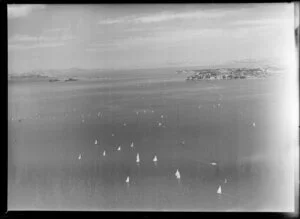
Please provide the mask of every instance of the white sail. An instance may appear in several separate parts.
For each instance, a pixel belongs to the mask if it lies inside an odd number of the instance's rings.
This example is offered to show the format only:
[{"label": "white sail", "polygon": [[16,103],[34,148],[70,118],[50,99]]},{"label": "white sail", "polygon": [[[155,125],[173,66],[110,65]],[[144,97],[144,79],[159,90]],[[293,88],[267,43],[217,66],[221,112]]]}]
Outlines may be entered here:
[{"label": "white sail", "polygon": [[121,150],[121,146],[119,146],[117,150],[120,151]]},{"label": "white sail", "polygon": [[104,149],[103,156],[106,156],[106,151]]},{"label": "white sail", "polygon": [[177,170],[175,174],[176,178],[179,179],[180,179],[180,173],[178,169]]},{"label": "white sail", "polygon": [[218,194],[222,194],[221,186],[220,185],[217,191]]},{"label": "white sail", "polygon": [[132,149],[134,147],[134,143],[132,142],[130,146]]},{"label": "white sail", "polygon": [[139,163],[140,162],[139,153],[138,153],[136,157],[136,162]]},{"label": "white sail", "polygon": [[129,179],[129,175],[126,180],[126,183],[129,183],[130,177]]},{"label": "white sail", "polygon": [[81,159],[81,155],[80,153],[78,159],[80,160]]},{"label": "white sail", "polygon": [[155,162],[157,162],[157,156],[155,156],[153,160]]},{"label": "white sail", "polygon": [[96,139],[95,142],[96,145],[98,143]]}]

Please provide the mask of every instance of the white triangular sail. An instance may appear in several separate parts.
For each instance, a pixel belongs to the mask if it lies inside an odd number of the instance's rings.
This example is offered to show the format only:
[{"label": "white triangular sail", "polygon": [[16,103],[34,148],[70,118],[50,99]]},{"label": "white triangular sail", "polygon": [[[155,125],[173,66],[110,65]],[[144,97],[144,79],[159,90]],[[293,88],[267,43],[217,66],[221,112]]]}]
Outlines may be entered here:
[{"label": "white triangular sail", "polygon": [[134,143],[132,142],[130,146],[132,149],[134,147]]},{"label": "white triangular sail", "polygon": [[119,146],[117,150],[120,151],[121,150],[121,146]]},{"label": "white triangular sail", "polygon": [[217,191],[218,194],[222,194],[222,190],[220,185]]},{"label": "white triangular sail", "polygon": [[176,178],[179,179],[180,179],[181,175],[180,177],[180,173],[178,169],[177,170],[175,174]]},{"label": "white triangular sail", "polygon": [[154,157],[153,161],[156,162],[157,162],[157,156],[154,156]]},{"label": "white triangular sail", "polygon": [[80,161],[81,157],[81,154],[79,154],[78,158]]},{"label": "white triangular sail", "polygon": [[95,139],[95,146],[98,142],[97,139],[96,141]]},{"label": "white triangular sail", "polygon": [[139,153],[137,153],[136,160],[137,164],[138,163],[140,162]]},{"label": "white triangular sail", "polygon": [[130,180],[129,175],[126,180],[126,183],[129,183]]},{"label": "white triangular sail", "polygon": [[106,151],[104,149],[103,156],[106,156]]}]

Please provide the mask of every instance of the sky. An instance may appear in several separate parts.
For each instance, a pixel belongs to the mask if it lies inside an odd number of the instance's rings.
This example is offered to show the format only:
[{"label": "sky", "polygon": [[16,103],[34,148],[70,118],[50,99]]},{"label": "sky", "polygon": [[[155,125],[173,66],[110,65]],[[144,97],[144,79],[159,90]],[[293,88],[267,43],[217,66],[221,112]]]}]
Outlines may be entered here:
[{"label": "sky", "polygon": [[114,69],[149,68],[176,66],[210,65],[245,59],[259,59],[287,57],[294,45],[294,5],[290,3],[266,3],[262,4],[169,4],[135,5],[131,4],[105,5],[8,5],[8,66],[9,72],[23,72],[41,69],[93,68]]}]

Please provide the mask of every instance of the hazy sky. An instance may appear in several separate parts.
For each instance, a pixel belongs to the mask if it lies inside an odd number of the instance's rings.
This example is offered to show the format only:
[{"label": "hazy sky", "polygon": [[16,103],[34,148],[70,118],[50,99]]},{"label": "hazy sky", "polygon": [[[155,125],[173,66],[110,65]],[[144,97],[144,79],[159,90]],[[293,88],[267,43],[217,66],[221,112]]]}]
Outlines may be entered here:
[{"label": "hazy sky", "polygon": [[8,5],[8,67],[10,71],[19,72],[28,71],[34,69],[55,69],[76,67],[83,68],[142,68],[166,66],[187,65],[202,65],[218,63],[239,59],[255,58],[255,59],[285,56],[293,44],[294,12],[293,4],[284,3],[280,4],[268,4],[208,5],[200,4],[160,5],[65,5]]}]

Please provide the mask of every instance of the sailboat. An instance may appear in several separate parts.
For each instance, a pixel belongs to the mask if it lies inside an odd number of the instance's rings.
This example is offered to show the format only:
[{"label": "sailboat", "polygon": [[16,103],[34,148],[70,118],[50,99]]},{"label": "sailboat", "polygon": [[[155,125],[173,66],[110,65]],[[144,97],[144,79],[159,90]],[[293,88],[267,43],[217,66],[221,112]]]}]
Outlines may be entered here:
[{"label": "sailboat", "polygon": [[179,170],[177,169],[176,173],[175,174],[176,178],[179,179],[181,178]]},{"label": "sailboat", "polygon": [[96,139],[95,141],[95,145],[98,143]]},{"label": "sailboat", "polygon": [[80,153],[78,159],[81,160],[81,155]]},{"label": "sailboat", "polygon": [[157,162],[157,157],[156,154],[153,160],[153,162]]},{"label": "sailboat", "polygon": [[121,150],[121,146],[119,146],[117,150],[120,151]]},{"label": "sailboat", "polygon": [[134,143],[132,142],[130,146],[132,149],[134,147]]},{"label": "sailboat", "polygon": [[220,185],[217,191],[217,194],[222,194],[222,190]]},{"label": "sailboat", "polygon": [[138,163],[140,162],[139,153],[137,153],[136,160],[137,164]]},{"label": "sailboat", "polygon": [[127,177],[125,182],[128,184],[130,180],[129,176]]},{"label": "sailboat", "polygon": [[106,156],[106,151],[104,149],[103,156]]}]

